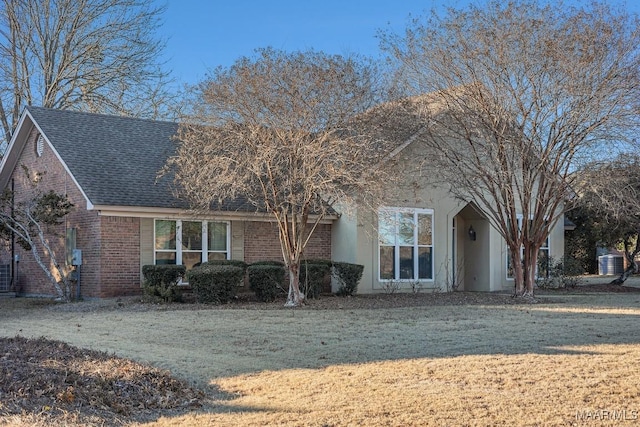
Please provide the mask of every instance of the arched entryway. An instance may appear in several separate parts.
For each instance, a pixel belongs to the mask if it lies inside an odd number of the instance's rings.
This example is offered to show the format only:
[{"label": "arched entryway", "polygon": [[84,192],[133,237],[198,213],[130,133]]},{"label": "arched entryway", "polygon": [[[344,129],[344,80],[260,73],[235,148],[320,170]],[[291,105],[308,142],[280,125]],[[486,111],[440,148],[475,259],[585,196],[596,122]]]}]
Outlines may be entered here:
[{"label": "arched entryway", "polygon": [[490,253],[490,224],[486,217],[481,213],[470,203],[458,212],[453,219],[452,247],[453,251],[453,277],[458,290],[473,291],[490,291],[490,270],[491,266]]}]

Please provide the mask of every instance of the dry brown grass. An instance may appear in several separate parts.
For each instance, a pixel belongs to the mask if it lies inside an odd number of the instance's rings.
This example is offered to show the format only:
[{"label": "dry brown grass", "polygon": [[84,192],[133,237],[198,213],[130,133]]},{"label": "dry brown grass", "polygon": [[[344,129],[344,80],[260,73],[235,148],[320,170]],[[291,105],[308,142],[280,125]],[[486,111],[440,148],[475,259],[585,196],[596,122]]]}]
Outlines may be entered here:
[{"label": "dry brown grass", "polygon": [[[44,336],[87,348],[103,350],[163,368],[205,390],[212,399],[204,411],[159,419],[150,425],[164,426],[237,425],[334,426],[353,425],[532,425],[632,425],[640,415],[640,374],[636,371],[640,360],[640,294],[636,293],[543,296],[537,304],[508,304],[487,296],[486,304],[475,302],[458,306],[456,297],[434,296],[438,303],[424,303],[416,306],[372,309],[352,308],[344,304],[339,308],[288,310],[248,308],[231,310],[209,309],[190,310],[122,304],[109,308],[95,307],[91,310],[50,307],[0,311],[0,335]],[[28,426],[32,413],[18,419],[4,419],[4,423],[21,422]]]}]

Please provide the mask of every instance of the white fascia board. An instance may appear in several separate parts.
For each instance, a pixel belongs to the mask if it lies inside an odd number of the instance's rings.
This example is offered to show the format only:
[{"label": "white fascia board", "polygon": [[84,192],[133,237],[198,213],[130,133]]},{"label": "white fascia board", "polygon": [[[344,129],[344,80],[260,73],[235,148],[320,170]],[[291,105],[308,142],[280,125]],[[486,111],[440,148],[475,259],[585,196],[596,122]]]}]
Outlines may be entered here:
[{"label": "white fascia board", "polygon": [[[271,222],[276,221],[271,213],[255,212],[218,211],[207,213],[199,211],[190,211],[182,209],[127,206],[92,205],[92,210],[96,210],[100,216],[111,216],[128,217],[151,218],[184,219],[189,217],[201,219],[220,220],[237,220],[258,222],[262,222],[266,221]],[[322,224],[330,224],[338,218],[337,214],[323,218],[320,222]]]},{"label": "white fascia board", "polygon": [[[21,117],[5,154],[0,165],[0,188],[5,188],[8,183],[8,178],[17,165],[18,160],[23,150],[27,140],[33,128],[36,128],[65,170],[70,177],[72,181],[79,190],[85,199],[88,211],[93,209],[93,204],[77,181],[60,155],[46,135],[39,126],[29,111],[25,109]],[[11,169],[5,172],[5,168]]]},{"label": "white fascia board", "polygon": [[[32,129],[34,120],[26,109],[25,110],[19,120],[18,124],[15,130],[0,163],[0,189],[4,189],[8,185],[10,177],[24,148],[27,139]],[[30,123],[24,124],[28,117]],[[28,125],[28,129],[24,128]]]}]

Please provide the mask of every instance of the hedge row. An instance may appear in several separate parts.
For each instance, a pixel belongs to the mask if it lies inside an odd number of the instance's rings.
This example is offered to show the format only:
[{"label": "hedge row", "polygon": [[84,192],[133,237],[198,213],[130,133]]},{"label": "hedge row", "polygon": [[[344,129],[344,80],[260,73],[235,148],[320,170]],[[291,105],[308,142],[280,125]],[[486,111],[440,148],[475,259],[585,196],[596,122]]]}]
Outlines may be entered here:
[{"label": "hedge row", "polygon": [[178,285],[185,273],[186,267],[182,265],[143,265],[142,270],[144,279],[143,286],[143,292],[147,295],[160,298],[166,302],[173,301],[178,301],[180,298],[180,293]]},{"label": "hedge row", "polygon": [[[146,294],[160,297],[166,301],[179,301],[180,295],[178,284],[183,277],[188,281],[198,302],[217,304],[226,303],[235,297],[238,287],[246,280],[259,301],[270,302],[285,292],[288,276],[283,262],[275,261],[260,261],[249,265],[242,261],[230,260],[212,260],[198,265],[185,274],[185,266],[171,265],[143,265],[144,289]],[[300,266],[299,277],[301,290],[307,298],[317,298],[331,279],[339,286],[336,293],[343,296],[352,295],[356,292],[364,267],[360,265],[326,260],[304,260]]]},{"label": "hedge row", "polygon": [[286,273],[284,265],[264,264],[253,264],[248,267],[248,280],[250,289],[254,292],[258,300],[264,302],[270,302],[275,300],[279,294],[283,293]]},{"label": "hedge row", "polygon": [[245,271],[241,266],[226,264],[209,264],[207,263],[194,268],[187,273],[187,280],[193,291],[197,301],[202,303],[213,304],[221,304],[229,302],[236,294],[238,286],[242,284],[245,275]]}]

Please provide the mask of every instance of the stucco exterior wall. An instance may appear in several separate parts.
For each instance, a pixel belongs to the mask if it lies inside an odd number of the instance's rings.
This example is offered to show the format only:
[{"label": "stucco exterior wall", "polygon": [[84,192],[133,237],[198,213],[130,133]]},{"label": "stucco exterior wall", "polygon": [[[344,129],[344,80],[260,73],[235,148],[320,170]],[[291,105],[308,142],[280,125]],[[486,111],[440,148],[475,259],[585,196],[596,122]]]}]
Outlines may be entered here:
[{"label": "stucco exterior wall", "polygon": [[[392,175],[397,177],[397,183],[388,187],[382,207],[433,209],[433,280],[422,280],[419,285],[423,291],[449,291],[454,289],[470,291],[499,291],[513,289],[513,281],[506,278],[507,264],[506,245],[499,233],[481,213],[475,211],[471,205],[453,197],[445,186],[434,185],[438,177],[428,176],[428,168],[423,167],[428,160],[425,155],[410,144],[397,156]],[[358,288],[359,293],[376,293],[385,292],[385,282],[379,280],[379,249],[377,225],[377,212],[372,212],[360,207],[356,216],[343,216],[333,225],[332,250],[335,259],[358,263],[365,266],[363,277]],[[552,257],[559,258],[563,256],[564,246],[564,224],[557,224],[552,230],[550,237],[550,252]],[[412,281],[394,283],[400,286],[400,291],[412,291]],[[471,240],[468,232],[472,226],[476,233],[476,240]]]}]

